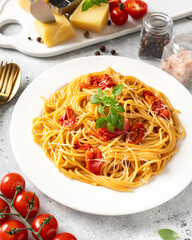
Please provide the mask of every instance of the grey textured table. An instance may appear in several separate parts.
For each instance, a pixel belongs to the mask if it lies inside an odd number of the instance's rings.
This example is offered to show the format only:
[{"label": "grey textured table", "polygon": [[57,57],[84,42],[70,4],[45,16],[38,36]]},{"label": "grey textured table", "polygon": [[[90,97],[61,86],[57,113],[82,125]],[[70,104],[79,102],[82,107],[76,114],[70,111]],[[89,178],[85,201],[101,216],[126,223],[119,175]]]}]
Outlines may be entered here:
[{"label": "grey textured table", "polygon": [[[41,213],[46,212],[53,214],[59,222],[59,232],[70,232],[74,234],[78,240],[133,240],[142,240],[146,239],[150,240],[159,239],[158,230],[162,228],[170,228],[176,231],[181,236],[185,236],[181,239],[192,239],[192,183],[182,192],[178,196],[158,207],[141,213],[123,216],[100,216],[83,213],[66,207],[53,201],[38,190],[21,171],[13,154],[10,142],[9,131],[11,116],[16,102],[23,91],[39,74],[53,66],[64,61],[78,57],[85,56],[92,56],[98,49],[100,44],[55,57],[43,59],[44,58],[33,58],[12,50],[4,49],[0,49],[0,60],[16,62],[21,68],[23,76],[21,86],[15,98],[9,103],[0,107],[0,179],[9,172],[17,172],[21,174],[25,177],[28,191],[35,191],[39,198],[41,203]],[[110,50],[115,49],[118,55],[136,59],[139,59],[138,54],[139,40],[139,33],[136,33],[103,43],[107,50],[105,54],[110,55]],[[173,36],[183,33],[192,33],[192,23],[189,19],[185,18],[174,23],[174,27]],[[155,61],[145,61],[151,64],[159,68],[159,62]],[[188,87],[188,89],[192,94],[192,88]]]}]

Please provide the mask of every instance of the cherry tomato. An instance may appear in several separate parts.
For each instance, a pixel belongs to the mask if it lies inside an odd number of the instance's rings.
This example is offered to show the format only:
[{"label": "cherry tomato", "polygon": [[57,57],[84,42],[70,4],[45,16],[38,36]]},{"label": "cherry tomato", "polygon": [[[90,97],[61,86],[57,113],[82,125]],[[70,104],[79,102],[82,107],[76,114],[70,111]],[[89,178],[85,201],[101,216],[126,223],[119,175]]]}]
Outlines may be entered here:
[{"label": "cherry tomato", "polygon": [[[36,232],[38,232],[41,226],[41,225],[45,219],[51,216],[52,218],[50,219],[48,224],[44,225],[40,233],[40,237],[41,236],[43,240],[51,240],[56,236],[58,229],[58,225],[57,221],[54,216],[53,216],[49,214],[45,213],[46,214],[41,214],[39,215],[33,220],[32,227]],[[32,233],[35,239],[38,240],[40,240],[34,235],[36,234]]]},{"label": "cherry tomato", "polygon": [[3,177],[1,181],[0,186],[1,191],[7,198],[12,199],[14,197],[16,189],[15,191],[15,188],[17,186],[21,186],[23,187],[21,191],[23,191],[25,188],[25,181],[23,177],[20,174],[16,173],[9,173]]},{"label": "cherry tomato", "polygon": [[117,7],[122,3],[121,0],[108,0],[109,4],[110,11],[112,11],[113,8]]},{"label": "cherry tomato", "polygon": [[103,166],[102,158],[102,154],[99,148],[89,148],[85,153],[85,157],[86,167],[88,170],[96,175],[99,175],[101,170],[102,164]]},{"label": "cherry tomato", "polygon": [[124,4],[125,8],[125,11],[131,16],[135,19],[138,19],[144,16],[147,12],[148,7],[146,3],[144,1],[138,0],[127,0],[127,2],[126,0]]},{"label": "cherry tomato", "polygon": [[110,14],[111,19],[113,23],[119,26],[125,24],[127,22],[128,18],[128,14],[124,9],[123,5],[120,5],[120,6],[113,8]]},{"label": "cherry tomato", "polygon": [[143,140],[144,134],[144,124],[142,123],[136,123],[132,125],[128,134],[128,138],[127,142],[129,143],[138,144]]},{"label": "cherry tomato", "polygon": [[51,240],[77,240],[75,236],[69,233],[62,233],[57,235]]},{"label": "cherry tomato", "polygon": [[[0,199],[0,213],[10,213],[10,208],[7,202],[2,199]],[[9,216],[10,215],[4,215],[1,217],[0,215],[0,225],[1,225],[6,221],[8,220]]]},{"label": "cherry tomato", "polygon": [[73,110],[68,107],[66,107],[65,112],[65,114],[58,119],[58,122],[63,126],[69,128],[74,128],[76,123],[76,121],[75,117],[72,112],[72,111]]},{"label": "cherry tomato", "polygon": [[12,235],[8,234],[9,230],[12,229],[12,230],[16,228],[19,229],[21,229],[26,228],[24,224],[17,220],[8,220],[10,221],[6,221],[0,228],[0,239],[3,240],[27,240],[28,238],[28,231],[26,230],[22,230]]},{"label": "cherry tomato", "polygon": [[143,93],[144,99],[150,104],[152,112],[153,110],[155,114],[161,116],[163,118],[167,119],[169,116],[169,112],[167,108],[163,102],[162,100],[161,100],[157,97],[151,92],[149,91],[145,91],[144,89]]},{"label": "cherry tomato", "polygon": [[29,210],[29,201],[30,203],[33,199],[34,204],[32,209],[31,210],[29,214],[28,219],[31,219],[35,217],[39,211],[40,206],[38,197],[35,195],[34,197],[34,193],[28,191],[24,191],[20,193],[19,193],[16,198],[13,205],[15,208],[22,216],[24,219],[27,215]]}]

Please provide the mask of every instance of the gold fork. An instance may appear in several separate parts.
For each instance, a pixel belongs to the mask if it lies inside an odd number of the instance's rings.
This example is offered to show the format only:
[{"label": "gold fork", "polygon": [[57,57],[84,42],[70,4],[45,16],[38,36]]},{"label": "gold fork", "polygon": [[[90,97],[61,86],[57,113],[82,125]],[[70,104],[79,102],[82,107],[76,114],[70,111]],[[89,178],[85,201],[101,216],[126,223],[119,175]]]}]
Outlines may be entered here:
[{"label": "gold fork", "polygon": [[0,69],[0,104],[4,104],[10,100],[11,99],[11,95],[18,78],[19,72],[20,74],[20,69],[17,64],[13,63],[5,63],[4,67],[3,64],[3,62],[1,62]]}]

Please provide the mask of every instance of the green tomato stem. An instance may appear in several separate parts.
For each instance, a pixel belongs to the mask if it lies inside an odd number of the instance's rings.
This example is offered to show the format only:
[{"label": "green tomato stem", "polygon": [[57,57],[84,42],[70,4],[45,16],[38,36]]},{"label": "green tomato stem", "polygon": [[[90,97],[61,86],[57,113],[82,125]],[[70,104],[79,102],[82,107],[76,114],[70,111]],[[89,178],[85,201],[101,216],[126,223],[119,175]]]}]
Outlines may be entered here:
[{"label": "green tomato stem", "polygon": [[28,222],[27,219],[23,218],[19,212],[14,208],[13,203],[18,193],[18,192],[16,189],[15,195],[12,201],[9,201],[0,190],[0,196],[2,196],[14,213],[8,215],[17,215],[22,221],[26,227],[26,229],[30,230],[39,240],[43,240],[40,235],[40,231],[36,232],[31,226]]}]

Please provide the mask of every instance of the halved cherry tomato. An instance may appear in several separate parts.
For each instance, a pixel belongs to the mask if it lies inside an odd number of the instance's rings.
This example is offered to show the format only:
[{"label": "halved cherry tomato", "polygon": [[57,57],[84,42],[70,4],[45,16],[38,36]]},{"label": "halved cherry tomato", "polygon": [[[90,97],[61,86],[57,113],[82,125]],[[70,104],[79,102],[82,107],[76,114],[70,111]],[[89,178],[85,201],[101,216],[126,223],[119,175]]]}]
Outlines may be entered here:
[{"label": "halved cherry tomato", "polygon": [[138,144],[143,140],[144,134],[144,124],[142,123],[136,123],[132,125],[128,134],[128,137],[127,142],[129,143]]},{"label": "halved cherry tomato", "polygon": [[163,102],[162,100],[161,100],[152,93],[152,92],[144,90],[143,92],[143,96],[146,101],[150,104],[152,112],[153,110],[155,114],[161,116],[163,118],[167,119],[169,116],[169,112],[167,108]]},{"label": "halved cherry tomato", "polygon": [[[56,236],[58,229],[58,225],[57,221],[54,216],[53,216],[49,214],[45,213],[46,214],[41,214],[39,215],[33,220],[32,227],[36,232],[38,232],[41,226],[41,225],[45,219],[51,216],[52,218],[50,219],[48,224],[44,225],[40,233],[41,238],[44,240],[51,240]],[[40,239],[36,237],[34,233],[32,233],[35,239],[38,240]]]},{"label": "halved cherry tomato", "polygon": [[146,3],[144,1],[138,0],[126,0],[124,4],[125,8],[124,10],[131,16],[135,19],[138,19],[144,16],[147,12],[148,7]]},{"label": "halved cherry tomato", "polygon": [[101,139],[101,141],[105,141],[104,142],[112,139],[118,136],[126,133],[129,129],[129,123],[127,119],[125,119],[124,122],[124,126],[122,130],[118,130],[117,128],[114,128],[114,133],[113,133],[109,131],[108,131],[106,127],[99,129],[96,131],[91,131],[88,133],[92,134],[97,137]]},{"label": "halved cherry tomato", "polygon": [[[2,199],[0,199],[0,213],[10,213],[10,208],[7,202]],[[1,225],[6,221],[8,220],[9,216],[10,215],[2,215],[4,216],[0,216],[0,225]]]},{"label": "halved cherry tomato", "polygon": [[113,23],[119,26],[125,24],[127,22],[128,18],[128,14],[124,9],[123,3],[122,5],[121,5],[117,7],[113,8],[110,14],[110,17]]},{"label": "halved cherry tomato", "polygon": [[29,210],[29,201],[30,203],[33,199],[34,204],[29,214],[28,219],[31,219],[35,217],[39,211],[40,207],[40,205],[38,197],[32,192],[26,191],[24,191],[17,195],[17,196],[13,204],[13,205],[15,208],[22,216],[24,219],[27,215]]},{"label": "halved cherry tomato", "polygon": [[88,77],[88,81],[87,85],[86,83],[80,83],[80,88],[83,89],[81,88],[97,87],[101,88],[102,90],[106,88],[106,87],[110,88],[115,86],[116,85],[112,80],[108,74],[103,74],[105,75],[97,76],[90,76]]},{"label": "halved cherry tomato", "polygon": [[20,186],[22,186],[22,192],[25,188],[25,181],[23,177],[20,174],[16,173],[9,173],[3,177],[0,184],[0,188],[2,192],[7,198],[12,199],[14,197],[15,193],[15,187]]},{"label": "halved cherry tomato", "polygon": [[61,233],[57,235],[51,240],[77,240],[75,236],[69,233]]},{"label": "halved cherry tomato", "polygon": [[100,149],[98,148],[89,148],[85,153],[85,157],[86,167],[89,171],[97,175],[99,175],[103,164],[102,158],[102,154]]},{"label": "halved cherry tomato", "polygon": [[112,11],[113,8],[117,7],[122,3],[121,0],[108,0],[109,4],[110,11]]},{"label": "halved cherry tomato", "polygon": [[12,229],[12,230],[16,228],[21,229],[26,228],[24,224],[17,220],[8,220],[10,221],[6,221],[0,228],[0,239],[3,240],[27,240],[28,238],[28,231],[26,230],[22,230],[17,233],[16,233],[12,235],[11,235],[7,232]]},{"label": "halved cherry tomato", "polygon": [[75,116],[74,116],[71,108],[67,107],[66,107],[64,115],[59,118],[58,121],[62,126],[69,128],[74,128],[75,124],[76,124],[76,120]]},{"label": "halved cherry tomato", "polygon": [[76,149],[83,150],[87,150],[89,148],[93,148],[91,144],[84,144],[80,145],[79,141],[77,138],[74,144],[74,148]]}]

